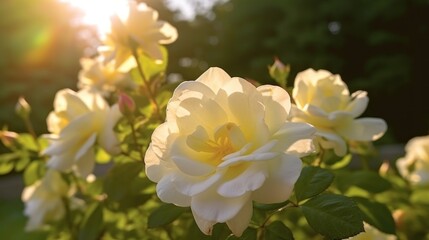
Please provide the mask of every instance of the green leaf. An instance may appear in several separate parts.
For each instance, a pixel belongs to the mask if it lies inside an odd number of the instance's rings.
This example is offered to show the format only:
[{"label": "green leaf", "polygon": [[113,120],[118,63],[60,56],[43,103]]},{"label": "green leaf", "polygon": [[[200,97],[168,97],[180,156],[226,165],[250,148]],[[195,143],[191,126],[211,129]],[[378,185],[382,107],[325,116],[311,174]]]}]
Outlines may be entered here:
[{"label": "green leaf", "polygon": [[9,173],[13,170],[14,166],[15,165],[11,162],[7,162],[5,163],[0,163],[0,175],[8,174]]},{"label": "green leaf", "polygon": [[149,80],[153,78],[155,76],[160,74],[161,73],[165,72],[167,65],[168,56],[168,52],[166,48],[162,46],[159,46],[159,50],[161,51],[162,55],[162,61],[156,61],[144,54],[139,55],[139,60],[143,69],[142,69],[146,79]]},{"label": "green leaf", "polygon": [[265,239],[270,240],[292,240],[294,239],[292,231],[282,222],[280,221],[274,221],[266,228],[265,237]]},{"label": "green leaf", "polygon": [[242,236],[238,237],[232,235],[229,237],[225,239],[227,240],[256,240],[257,238],[257,230],[255,228],[251,228],[249,227],[243,232]]},{"label": "green leaf", "polygon": [[337,172],[336,181],[337,186],[340,191],[344,193],[351,187],[357,187],[361,189],[365,190],[371,193],[380,193],[385,191],[391,188],[391,183],[387,180],[382,177],[375,172],[365,170],[353,172],[347,171],[342,170],[342,171]]},{"label": "green leaf", "polygon": [[19,134],[18,141],[21,145],[25,147],[25,149],[32,150],[30,151],[38,152],[39,147],[38,147],[36,142],[32,135],[28,134]]},{"label": "green leaf", "polygon": [[188,208],[178,207],[172,204],[165,204],[163,205],[162,205],[151,213],[148,219],[148,228],[153,228],[163,226],[168,224],[172,222],[176,219],[184,212],[188,210]]},{"label": "green leaf", "polygon": [[26,152],[23,154],[22,154],[21,158],[17,160],[16,164],[15,165],[15,170],[19,172],[20,170],[21,172],[24,168],[28,167],[27,166],[30,162],[30,158]]},{"label": "green leaf", "polygon": [[353,173],[351,181],[353,185],[373,193],[379,193],[388,190],[391,186],[391,184],[385,179],[379,175],[375,172],[369,171],[359,171]]},{"label": "green leaf", "polygon": [[304,200],[319,194],[329,187],[334,179],[334,175],[330,171],[317,167],[312,166],[308,166],[303,168],[300,176],[295,184],[295,192],[297,200],[300,201]]},{"label": "green leaf", "polygon": [[143,169],[143,163],[139,162],[128,162],[126,163],[118,164],[113,168],[111,170],[107,175],[106,179],[104,183],[103,188],[107,195],[109,200],[120,201],[128,192],[131,187],[131,183],[137,178],[139,174]]},{"label": "green leaf", "polygon": [[380,230],[381,231],[390,234],[395,234],[395,223],[391,213],[389,209],[383,204],[377,202],[371,201],[365,198],[359,197],[353,197],[353,199],[357,204],[359,208],[362,212],[364,221]]},{"label": "green leaf", "polygon": [[37,160],[33,160],[24,171],[23,176],[24,183],[27,187],[28,186],[32,184],[38,180],[42,178],[45,172],[45,165],[43,161]]},{"label": "green leaf", "polygon": [[103,223],[103,209],[100,203],[95,203],[88,208],[83,219],[78,238],[80,240],[87,240],[100,239],[100,234],[102,233]]},{"label": "green leaf", "polygon": [[415,189],[412,193],[410,201],[412,202],[410,203],[416,204],[429,205],[429,189]]},{"label": "green leaf", "polygon": [[7,163],[15,160],[19,158],[20,156],[19,152],[11,152],[13,153],[9,153],[1,154],[0,157],[0,163]]},{"label": "green leaf", "polygon": [[301,208],[306,219],[310,226],[317,232],[329,238],[337,239],[341,239],[353,236],[363,231],[364,231],[362,214],[354,201],[347,197],[340,195],[326,193],[317,196],[304,203]]}]

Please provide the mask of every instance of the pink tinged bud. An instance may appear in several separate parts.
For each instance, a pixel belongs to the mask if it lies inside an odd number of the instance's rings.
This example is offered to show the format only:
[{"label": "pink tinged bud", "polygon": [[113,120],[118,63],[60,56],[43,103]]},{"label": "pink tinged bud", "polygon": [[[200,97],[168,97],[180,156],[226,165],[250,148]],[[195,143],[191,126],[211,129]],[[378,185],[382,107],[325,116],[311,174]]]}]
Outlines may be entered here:
[{"label": "pink tinged bud", "polygon": [[286,87],[287,79],[288,76],[290,71],[290,66],[288,65],[283,64],[278,58],[274,58],[274,63],[270,66],[268,68],[270,76],[282,87],[284,88]]},{"label": "pink tinged bud", "polygon": [[120,112],[125,115],[132,114],[135,110],[136,107],[135,104],[134,100],[128,95],[122,92],[120,93],[119,94],[118,103]]},{"label": "pink tinged bud", "polygon": [[4,146],[9,147],[13,145],[16,141],[19,135],[17,133],[8,131],[4,130],[6,131],[0,131],[0,139]]},{"label": "pink tinged bud", "polygon": [[20,97],[15,107],[15,111],[17,115],[24,119],[26,119],[28,118],[31,111],[31,108],[27,101],[22,97]]}]

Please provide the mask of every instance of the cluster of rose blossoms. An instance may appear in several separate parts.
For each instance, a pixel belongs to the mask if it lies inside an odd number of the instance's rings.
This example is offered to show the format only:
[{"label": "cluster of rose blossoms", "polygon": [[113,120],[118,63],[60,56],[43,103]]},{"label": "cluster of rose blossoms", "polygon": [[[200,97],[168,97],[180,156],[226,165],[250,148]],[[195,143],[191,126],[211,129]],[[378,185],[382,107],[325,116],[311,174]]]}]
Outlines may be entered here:
[{"label": "cluster of rose blossoms", "polygon": [[[348,141],[375,141],[383,135],[387,127],[381,118],[358,118],[366,109],[368,102],[367,92],[359,91],[351,94],[339,75],[335,75],[327,71],[309,69],[298,74],[295,80],[293,92],[293,104],[288,93],[281,87],[269,85],[255,86],[244,79],[230,76],[220,68],[210,68],[195,81],[185,81],[177,87],[167,106],[165,122],[158,126],[154,132],[144,158],[147,178],[157,183],[156,190],[160,199],[164,202],[190,208],[198,227],[206,234],[211,234],[214,224],[219,222],[226,223],[234,235],[240,236],[248,226],[253,213],[253,202],[267,204],[287,201],[302,170],[301,157],[326,149],[332,149],[336,155],[343,156],[348,153]],[[78,177],[85,178],[92,173],[95,162],[95,145],[113,155],[120,154],[120,144],[113,128],[122,115],[117,104],[110,106],[104,97],[120,89],[137,89],[137,84],[131,79],[129,71],[136,66],[135,52],[147,55],[155,60],[164,61],[159,45],[173,42],[177,37],[177,30],[169,24],[158,20],[157,12],[142,4],[130,2],[129,15],[112,18],[112,30],[104,40],[96,58],[88,58],[81,61],[83,69],[79,76],[78,93],[68,89],[58,91],[54,103],[54,110],[47,118],[50,144],[43,152],[50,158],[47,163],[48,171],[44,178],[24,190],[22,199],[26,202],[25,214],[30,218],[26,229],[36,229],[48,221],[59,220],[64,214],[62,197],[72,198],[76,190],[67,186],[58,172],[74,172]]]}]

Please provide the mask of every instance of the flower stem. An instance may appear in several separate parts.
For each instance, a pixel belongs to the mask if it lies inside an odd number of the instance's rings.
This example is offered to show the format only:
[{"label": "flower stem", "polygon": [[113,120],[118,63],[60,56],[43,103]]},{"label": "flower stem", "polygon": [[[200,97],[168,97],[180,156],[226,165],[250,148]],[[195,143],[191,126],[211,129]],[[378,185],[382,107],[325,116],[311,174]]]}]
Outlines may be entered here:
[{"label": "flower stem", "polygon": [[144,165],[144,155],[142,151],[142,147],[138,142],[137,133],[136,129],[134,125],[133,117],[129,116],[131,117],[127,117],[127,119],[129,123],[131,130],[131,132],[135,146],[138,148],[138,151],[140,155],[141,160],[143,163]]},{"label": "flower stem", "polygon": [[70,206],[68,199],[65,197],[62,198],[62,199],[65,209],[65,214],[67,225],[69,229],[71,237],[71,239],[77,239],[76,236],[77,238],[74,228],[73,223]]},{"label": "flower stem", "polygon": [[38,151],[42,150],[41,149],[41,147],[38,141],[38,139],[35,131],[33,125],[28,117],[26,118],[24,118],[24,123],[27,130],[29,132],[33,139],[37,147]]},{"label": "flower stem", "polygon": [[155,94],[152,92],[149,81],[145,78],[145,76],[143,72],[143,69],[138,57],[137,48],[133,46],[131,48],[132,54],[137,63],[137,68],[140,75],[143,81],[142,89],[150,102],[154,110],[154,113],[157,119],[162,119],[160,111],[160,108],[155,98]]}]

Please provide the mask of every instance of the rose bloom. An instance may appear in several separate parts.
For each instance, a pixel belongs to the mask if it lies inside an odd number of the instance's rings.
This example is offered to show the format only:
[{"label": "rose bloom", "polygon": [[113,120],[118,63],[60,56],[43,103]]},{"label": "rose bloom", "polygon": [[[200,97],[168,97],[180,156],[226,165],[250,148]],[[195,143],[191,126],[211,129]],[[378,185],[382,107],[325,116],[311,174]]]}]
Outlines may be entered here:
[{"label": "rose bloom", "polygon": [[408,142],[405,148],[407,154],[402,158],[398,159],[396,164],[400,174],[409,181],[414,184],[419,185],[427,185],[429,182],[429,135],[427,136],[415,137]]},{"label": "rose bloom", "polygon": [[282,202],[288,199],[300,174],[302,165],[300,157],[313,151],[311,138],[315,130],[311,125],[304,123],[295,123],[287,121],[291,105],[289,96],[286,91],[279,87],[267,85],[256,88],[245,80],[240,78],[232,78],[220,68],[210,68],[195,81],[182,82],[177,88],[168,104],[166,122],[160,125],[153,133],[151,143],[145,155],[146,173],[149,179],[157,183],[157,193],[162,201],[180,206],[190,206],[197,224],[204,234],[211,234],[214,223],[225,221],[235,236],[240,236],[247,227],[252,215],[252,201],[266,204]]},{"label": "rose bloom", "polygon": [[106,94],[113,92],[118,89],[132,89],[136,87],[136,85],[131,78],[129,73],[124,73],[117,70],[112,62],[104,63],[103,58],[100,57],[96,58],[82,58],[80,61],[82,69],[79,73],[79,78],[78,87],[81,89],[91,88]]},{"label": "rose bloom", "polygon": [[293,92],[293,96],[295,103],[292,108],[293,122],[306,122],[312,124],[317,130],[318,141],[322,148],[329,149],[333,149],[336,155],[341,156],[345,155],[347,151],[347,147],[346,140],[361,141],[373,141],[378,139],[383,135],[387,128],[385,121],[378,118],[361,118],[357,119],[365,110],[369,100],[365,91],[358,91],[350,95],[348,88],[339,75],[335,75],[325,70],[319,70],[307,69],[296,76]]},{"label": "rose bloom", "polygon": [[[69,198],[73,193],[73,191],[62,178],[59,172],[52,169],[49,169],[43,179],[36,182],[34,184],[24,188],[22,195],[22,199],[25,204],[24,214],[29,218],[26,226],[26,230],[29,231],[35,230],[41,228],[45,224],[51,221],[58,221],[64,216],[65,210],[62,198]],[[78,199],[72,199],[73,202]]]},{"label": "rose bloom", "polygon": [[103,45],[98,49],[102,55],[106,56],[108,60],[114,60],[116,68],[121,67],[121,71],[127,71],[136,66],[131,50],[134,44],[141,53],[145,54],[156,60],[165,60],[163,57],[160,44],[169,44],[175,41],[178,35],[176,29],[168,23],[163,21],[158,21],[158,12],[149,7],[143,3],[138,3],[135,1],[129,1],[129,10],[128,15],[119,15],[112,18],[112,28],[103,41]]},{"label": "rose bloom", "polygon": [[111,154],[116,154],[120,151],[119,144],[113,129],[121,114],[117,105],[110,107],[108,104],[98,92],[83,90],[76,92],[69,89],[59,90],[54,101],[54,111],[50,113],[47,119],[48,130],[53,134],[47,136],[51,141],[50,145],[44,150],[44,154],[50,155],[50,160],[46,163],[50,167],[62,171],[67,171],[72,169],[80,176],[85,177],[92,172],[95,162],[94,144],[97,142],[99,146]]},{"label": "rose bloom", "polygon": [[364,228],[365,232],[362,232],[355,236],[348,238],[348,240],[395,240],[398,238],[394,235],[388,234],[382,232],[368,224],[364,222]]}]

